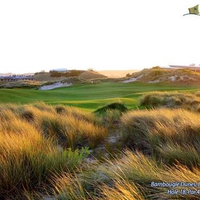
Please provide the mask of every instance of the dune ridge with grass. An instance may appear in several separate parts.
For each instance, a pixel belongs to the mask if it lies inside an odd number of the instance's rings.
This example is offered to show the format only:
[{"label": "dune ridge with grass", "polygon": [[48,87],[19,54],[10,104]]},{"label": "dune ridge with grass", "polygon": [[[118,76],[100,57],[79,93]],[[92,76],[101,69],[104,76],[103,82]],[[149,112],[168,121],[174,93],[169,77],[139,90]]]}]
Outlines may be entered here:
[{"label": "dune ridge with grass", "polygon": [[158,66],[155,67],[141,70],[141,71],[130,74],[127,77],[127,81],[133,79],[140,82],[155,83],[175,84],[184,85],[195,85],[200,83],[200,73],[186,68],[187,69],[178,69],[162,68]]}]

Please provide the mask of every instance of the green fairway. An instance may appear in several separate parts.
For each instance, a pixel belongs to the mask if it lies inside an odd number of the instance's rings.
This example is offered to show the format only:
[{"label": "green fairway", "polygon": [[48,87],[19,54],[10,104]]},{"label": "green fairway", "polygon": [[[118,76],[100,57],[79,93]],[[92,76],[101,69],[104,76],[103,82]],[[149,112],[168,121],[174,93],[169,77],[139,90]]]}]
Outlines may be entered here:
[{"label": "green fairway", "polygon": [[110,83],[92,84],[88,84],[76,85],[68,87],[51,90],[45,91],[36,90],[32,89],[0,89],[0,103],[16,103],[20,104],[31,103],[39,101],[45,102],[49,104],[62,104],[67,105],[74,106],[88,110],[93,111],[99,107],[109,103],[116,102],[121,102],[125,104],[129,109],[136,108],[139,104],[139,99],[142,95],[152,91],[176,91],[193,92],[199,90],[200,86],[173,86],[157,84],[139,83],[133,83],[123,84],[125,83]]}]

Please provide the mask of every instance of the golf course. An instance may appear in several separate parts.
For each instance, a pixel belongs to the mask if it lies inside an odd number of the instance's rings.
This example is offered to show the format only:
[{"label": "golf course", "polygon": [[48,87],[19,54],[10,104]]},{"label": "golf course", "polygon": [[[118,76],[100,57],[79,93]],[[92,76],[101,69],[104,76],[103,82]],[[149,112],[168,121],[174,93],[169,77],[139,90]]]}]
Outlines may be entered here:
[{"label": "golf course", "polygon": [[200,17],[199,4],[192,1],[131,1],[111,0],[107,1],[81,0],[74,1],[66,0],[45,0],[39,1],[12,0],[8,1],[0,1],[0,160],[0,200],[200,200],[200,66],[199,43],[200,29],[197,22]]},{"label": "golf course", "polygon": [[113,102],[120,102],[126,105],[129,109],[133,109],[139,107],[139,99],[144,95],[150,92],[157,91],[171,91],[190,92],[194,92],[200,89],[200,86],[183,86],[167,85],[159,83],[153,84],[135,82],[131,83],[113,83],[105,82],[107,83],[89,84],[85,84],[73,85],[69,87],[59,88],[52,90],[43,91],[34,89],[0,89],[0,103],[9,103],[24,104],[28,104],[36,102],[44,102],[48,104],[55,105],[60,104],[78,107],[89,111],[93,111],[100,107]]}]

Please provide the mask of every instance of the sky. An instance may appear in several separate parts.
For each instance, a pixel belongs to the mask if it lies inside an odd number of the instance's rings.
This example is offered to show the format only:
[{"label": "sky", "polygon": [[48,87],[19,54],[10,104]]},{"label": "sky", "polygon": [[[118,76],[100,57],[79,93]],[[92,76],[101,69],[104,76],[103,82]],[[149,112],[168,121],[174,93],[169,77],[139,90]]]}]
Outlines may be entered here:
[{"label": "sky", "polygon": [[138,1],[134,0],[16,0],[2,0],[0,3],[0,73],[11,72],[16,73],[37,72],[43,70],[47,71],[56,68],[79,69],[110,70],[141,69],[156,66],[166,66],[170,64],[179,65],[200,64],[199,42],[200,34],[200,16],[191,15],[183,16],[183,14],[188,13],[188,8],[200,4],[200,0],[142,0]]}]

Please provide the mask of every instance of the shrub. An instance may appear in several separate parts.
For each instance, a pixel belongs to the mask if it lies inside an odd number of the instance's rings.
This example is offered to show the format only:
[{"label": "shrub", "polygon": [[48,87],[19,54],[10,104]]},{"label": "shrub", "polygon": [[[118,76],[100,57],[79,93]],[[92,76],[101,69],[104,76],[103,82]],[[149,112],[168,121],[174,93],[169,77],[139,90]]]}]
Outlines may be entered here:
[{"label": "shrub", "polygon": [[127,111],[128,110],[123,104],[115,102],[116,103],[112,103],[107,105],[100,108],[95,111],[94,112],[94,113],[99,114],[103,114],[108,110],[118,110],[122,113]]},{"label": "shrub", "polygon": [[117,128],[120,120],[120,118],[122,114],[119,110],[115,109],[111,110],[108,110],[106,111],[102,114],[101,115],[97,115],[102,125],[109,128]]}]

